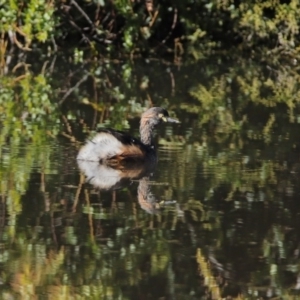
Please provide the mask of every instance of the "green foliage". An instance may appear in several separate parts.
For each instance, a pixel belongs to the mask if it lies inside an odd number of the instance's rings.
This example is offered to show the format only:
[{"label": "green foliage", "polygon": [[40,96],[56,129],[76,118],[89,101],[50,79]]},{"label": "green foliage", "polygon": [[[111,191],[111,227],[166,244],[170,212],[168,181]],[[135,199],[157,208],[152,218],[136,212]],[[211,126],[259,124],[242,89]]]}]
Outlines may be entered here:
[{"label": "green foliage", "polygon": [[[296,37],[299,31],[299,21],[297,17],[300,7],[298,1],[294,0],[290,0],[288,4],[277,1],[255,1],[250,4],[248,3],[241,3],[239,7],[239,11],[233,11],[233,14],[239,16],[238,26],[243,30],[243,36],[252,44],[258,39],[270,39],[270,37],[275,37],[275,41],[278,42],[279,46],[287,49],[294,48],[296,41]],[[236,28],[237,31],[240,28]]]},{"label": "green foliage", "polygon": [[[13,226],[10,226],[10,235],[15,236],[15,218],[22,210],[22,203],[21,198],[27,190],[31,171],[34,166],[46,169],[49,162],[50,148],[44,148],[48,141],[47,130],[50,135],[57,135],[57,126],[55,109],[50,100],[51,89],[46,79],[42,74],[35,76],[28,73],[16,79],[9,77],[2,77],[0,84],[2,87],[0,93],[0,121],[1,125],[0,142],[1,169],[0,176],[0,193],[6,197],[6,202],[10,217],[10,221]],[[48,129],[50,122],[55,125]]]},{"label": "green foliage", "polygon": [[[13,0],[9,1],[0,1],[0,18],[1,22],[0,31],[1,36],[5,33],[9,32],[14,43],[19,47],[26,49],[30,47],[32,40],[36,40],[40,42],[44,42],[51,39],[55,24],[53,16],[54,10],[53,2],[48,0],[34,0],[26,1]],[[24,39],[24,43],[18,41],[20,36]]]},{"label": "green foliage", "polygon": [[[55,105],[51,103],[50,97],[51,91],[51,87],[48,83],[44,75],[42,74],[35,76],[29,73],[26,73],[16,80],[12,77],[3,77],[0,83],[2,86],[0,93],[0,105],[1,111],[0,116],[7,125],[12,122],[24,125],[24,132],[26,136],[31,137],[31,131],[30,127],[33,121],[42,123],[46,121],[49,114],[55,113]],[[30,119],[30,123],[26,121]]]},{"label": "green foliage", "polygon": [[[77,1],[71,2],[69,7],[66,7],[64,1],[34,0],[26,2],[15,0],[0,2],[1,34],[9,32],[11,37],[15,36],[14,41],[19,47],[27,49],[33,40],[44,42],[53,42],[53,36],[61,43],[65,43],[61,37],[73,37],[78,46],[83,39],[92,49],[99,43],[103,45],[108,52],[116,53],[120,44],[124,52],[131,53],[138,52],[149,53],[152,49],[163,48],[177,56],[178,47],[182,48],[185,40],[187,52],[198,59],[208,55],[212,50],[225,46],[229,47],[236,46],[243,50],[254,49],[265,55],[270,51],[277,53],[282,50],[294,57],[298,56],[299,38],[298,40],[300,7],[297,0],[292,0],[287,3],[277,0],[270,0],[262,1],[256,0],[238,3],[230,0],[198,1],[174,1],[170,4],[164,0],[156,1],[141,2],[122,0],[111,2],[105,1],[95,2]],[[98,15],[94,16],[94,10],[98,10]],[[20,43],[20,37],[26,41]],[[96,47],[98,52],[100,48]]]}]

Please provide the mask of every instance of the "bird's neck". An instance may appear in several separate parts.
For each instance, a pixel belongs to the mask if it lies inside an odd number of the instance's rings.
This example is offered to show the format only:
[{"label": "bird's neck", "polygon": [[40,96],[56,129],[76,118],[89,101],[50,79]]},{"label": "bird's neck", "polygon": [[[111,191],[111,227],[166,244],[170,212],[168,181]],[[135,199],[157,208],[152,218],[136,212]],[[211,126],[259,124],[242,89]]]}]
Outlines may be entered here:
[{"label": "bird's neck", "polygon": [[147,121],[141,120],[140,129],[141,142],[146,145],[151,146],[153,145],[152,133],[154,128],[154,125],[152,125]]}]

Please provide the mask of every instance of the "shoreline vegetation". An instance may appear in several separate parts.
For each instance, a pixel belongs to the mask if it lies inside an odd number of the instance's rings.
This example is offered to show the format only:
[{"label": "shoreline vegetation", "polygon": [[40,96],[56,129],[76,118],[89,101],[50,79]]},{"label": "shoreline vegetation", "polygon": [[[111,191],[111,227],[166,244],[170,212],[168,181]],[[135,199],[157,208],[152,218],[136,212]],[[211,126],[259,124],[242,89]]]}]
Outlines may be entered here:
[{"label": "shoreline vegetation", "polygon": [[[23,90],[18,100],[19,118],[28,114],[35,117],[57,111],[57,107],[68,107],[76,102],[99,112],[111,109],[113,105],[127,106],[145,107],[152,105],[170,105],[169,95],[159,95],[160,83],[163,79],[171,90],[172,104],[185,111],[199,115],[201,124],[217,119],[225,119],[236,127],[244,121],[243,117],[236,121],[231,108],[242,113],[254,104],[269,111],[264,118],[268,123],[275,107],[284,106],[292,123],[296,121],[299,109],[299,23],[300,6],[297,1],[234,1],[230,0],[196,1],[191,0],[161,1],[148,0],[86,1],[75,0],[67,1],[33,0],[25,1],[11,0],[0,4],[0,71],[3,76],[1,80],[1,99],[13,99],[13,90]],[[140,65],[151,71],[152,66],[161,65],[161,79],[156,81],[157,75],[142,71]],[[182,68],[192,72],[194,77],[190,76],[188,86],[183,94],[180,84],[190,74],[181,72]],[[142,95],[138,99],[129,95],[133,89]],[[37,95],[43,102],[26,96],[30,94]],[[34,109],[24,111],[24,106]],[[84,91],[78,95],[78,88]]]}]

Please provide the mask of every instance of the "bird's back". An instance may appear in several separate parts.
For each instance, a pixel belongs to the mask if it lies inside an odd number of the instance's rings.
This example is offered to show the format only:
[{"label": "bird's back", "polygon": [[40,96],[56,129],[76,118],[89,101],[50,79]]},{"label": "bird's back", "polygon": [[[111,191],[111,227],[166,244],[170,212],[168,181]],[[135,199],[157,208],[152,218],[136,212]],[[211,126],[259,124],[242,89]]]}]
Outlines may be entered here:
[{"label": "bird's back", "polygon": [[103,162],[111,163],[113,162],[117,163],[123,160],[142,160],[147,158],[151,152],[155,151],[154,150],[146,146],[138,140],[125,133],[124,132],[110,129],[103,129],[95,135],[92,139],[88,140],[86,144],[81,148],[76,159],[81,160]]}]

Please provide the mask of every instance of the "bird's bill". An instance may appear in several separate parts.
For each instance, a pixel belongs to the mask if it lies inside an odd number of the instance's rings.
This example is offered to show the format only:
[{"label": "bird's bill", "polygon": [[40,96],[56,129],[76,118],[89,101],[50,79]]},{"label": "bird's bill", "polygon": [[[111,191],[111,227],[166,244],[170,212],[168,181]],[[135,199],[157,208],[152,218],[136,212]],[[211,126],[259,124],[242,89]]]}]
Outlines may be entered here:
[{"label": "bird's bill", "polygon": [[180,123],[180,121],[179,120],[168,117],[164,117],[161,119],[165,122],[176,123]]}]

